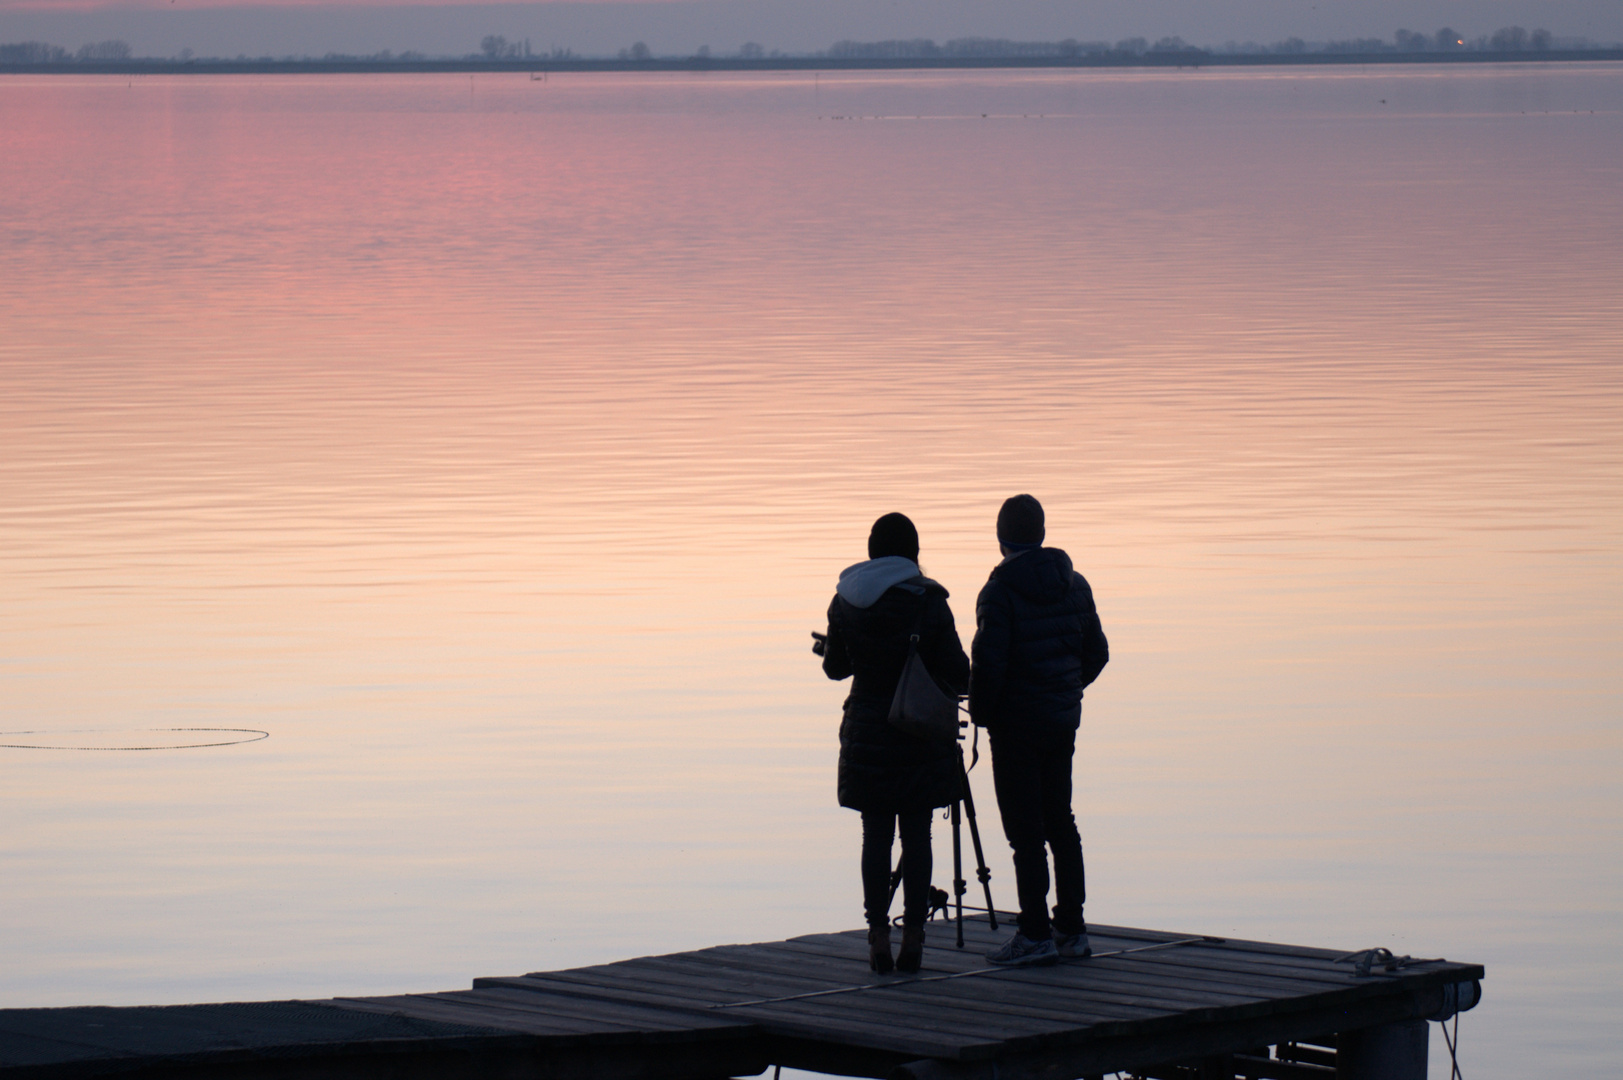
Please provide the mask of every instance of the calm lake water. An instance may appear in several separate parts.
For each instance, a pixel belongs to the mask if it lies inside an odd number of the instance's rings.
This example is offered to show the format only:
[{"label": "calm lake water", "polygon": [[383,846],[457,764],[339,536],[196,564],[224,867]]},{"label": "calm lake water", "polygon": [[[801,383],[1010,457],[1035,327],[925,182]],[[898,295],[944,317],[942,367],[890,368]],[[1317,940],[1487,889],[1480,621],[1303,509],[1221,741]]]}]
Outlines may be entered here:
[{"label": "calm lake water", "polygon": [[[257,728],[270,737],[234,746],[135,752],[0,748],[0,1005],[133,1004],[454,989],[473,978],[860,925],[857,818],[833,801],[839,686],[823,679],[808,646],[842,567],[861,558],[871,519],[899,508],[919,522],[925,568],[948,586],[967,634],[1003,497],[1030,490],[1094,588],[1115,658],[1086,701],[1076,777],[1095,921],[1484,962],[1485,1002],[1461,1022],[1466,1076],[1603,1075],[1623,1066],[1623,300],[1623,65],[1378,69],[1014,73],[0,79],[0,742],[148,746],[185,728]],[[974,773],[1000,904],[1015,900],[985,764]],[[948,829],[938,825],[938,884],[946,883]]]}]

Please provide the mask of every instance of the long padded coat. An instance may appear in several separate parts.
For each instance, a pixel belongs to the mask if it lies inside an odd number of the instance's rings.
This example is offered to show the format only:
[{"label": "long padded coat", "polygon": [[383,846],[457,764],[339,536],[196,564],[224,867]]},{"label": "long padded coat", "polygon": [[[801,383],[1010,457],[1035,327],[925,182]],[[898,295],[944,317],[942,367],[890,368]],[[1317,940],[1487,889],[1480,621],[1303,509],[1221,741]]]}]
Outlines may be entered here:
[{"label": "long padded coat", "polygon": [[920,633],[920,657],[939,686],[950,694],[962,694],[968,687],[969,662],[961,644],[947,600],[948,590],[922,575],[887,589],[869,608],[858,607],[837,594],[830,605],[823,669],[830,679],[854,678],[844,705],[838,771],[838,804],[859,811],[898,812],[950,805],[959,795],[961,758],[956,742],[929,742],[907,734],[889,724],[887,718],[915,625]]}]

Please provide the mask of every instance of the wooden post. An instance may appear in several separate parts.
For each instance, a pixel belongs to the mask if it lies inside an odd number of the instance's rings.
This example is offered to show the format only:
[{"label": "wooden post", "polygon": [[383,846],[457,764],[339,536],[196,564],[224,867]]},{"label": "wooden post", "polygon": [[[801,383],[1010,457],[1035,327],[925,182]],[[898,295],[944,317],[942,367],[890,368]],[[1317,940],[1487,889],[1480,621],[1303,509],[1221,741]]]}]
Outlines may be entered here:
[{"label": "wooden post", "polygon": [[1337,1039],[1336,1080],[1426,1080],[1429,1043],[1429,1026],[1425,1020],[1409,1020],[1338,1033]]}]

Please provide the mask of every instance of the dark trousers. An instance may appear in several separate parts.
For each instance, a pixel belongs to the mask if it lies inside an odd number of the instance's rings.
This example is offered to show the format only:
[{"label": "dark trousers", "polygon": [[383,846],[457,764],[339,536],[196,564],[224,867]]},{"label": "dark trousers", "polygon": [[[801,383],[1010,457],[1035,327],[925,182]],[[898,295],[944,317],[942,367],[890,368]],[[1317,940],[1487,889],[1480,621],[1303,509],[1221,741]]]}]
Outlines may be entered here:
[{"label": "dark trousers", "polygon": [[[1031,731],[1007,729],[989,733],[994,784],[1005,834],[1012,848],[1020,910],[1019,932],[1034,941],[1049,937],[1052,929],[1066,935],[1084,930],[1085,877],[1082,847],[1071,804],[1075,732],[1064,728]],[[1053,856],[1055,902],[1051,924],[1046,905],[1049,884],[1048,855]]]},{"label": "dark trousers", "polygon": [[869,926],[885,926],[889,924],[891,857],[893,842],[899,823],[902,849],[902,885],[904,901],[903,920],[907,925],[922,925],[927,917],[933,860],[930,834],[932,809],[891,812],[866,811],[862,813],[863,839],[861,862],[866,920]]}]

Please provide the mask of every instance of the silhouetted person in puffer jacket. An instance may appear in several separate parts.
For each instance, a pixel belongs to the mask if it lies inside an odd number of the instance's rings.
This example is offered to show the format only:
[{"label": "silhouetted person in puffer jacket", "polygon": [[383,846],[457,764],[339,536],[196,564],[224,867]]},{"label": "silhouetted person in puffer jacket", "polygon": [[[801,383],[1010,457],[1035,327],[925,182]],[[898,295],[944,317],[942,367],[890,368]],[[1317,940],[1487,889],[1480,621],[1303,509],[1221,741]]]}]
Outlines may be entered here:
[{"label": "silhouetted person in puffer jacket", "polygon": [[[1082,958],[1091,954],[1084,921],[1085,877],[1081,841],[1072,810],[1072,766],[1084,688],[1094,681],[1109,660],[1108,646],[1088,583],[1061,549],[1043,547],[1046,521],[1036,498],[1024,493],[1008,499],[999,511],[997,533],[1003,557],[977,599],[977,630],[972,645],[969,705],[974,723],[988,730],[995,788],[1004,830],[1013,851],[1020,910],[1018,933],[987,957],[995,965],[1051,964],[1063,957]],[[1048,855],[1053,854],[1055,902],[1052,921],[1046,908],[1049,886]]]}]

